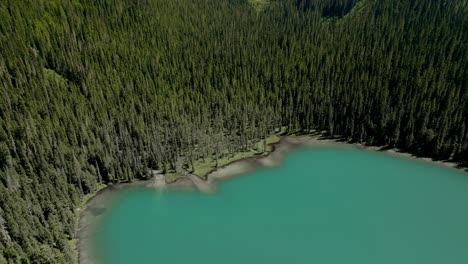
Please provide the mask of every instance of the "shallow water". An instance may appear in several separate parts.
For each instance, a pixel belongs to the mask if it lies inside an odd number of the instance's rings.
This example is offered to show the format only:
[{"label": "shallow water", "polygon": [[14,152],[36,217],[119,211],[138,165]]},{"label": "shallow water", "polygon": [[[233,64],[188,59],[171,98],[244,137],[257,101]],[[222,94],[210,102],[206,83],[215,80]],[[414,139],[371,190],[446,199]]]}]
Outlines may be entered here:
[{"label": "shallow water", "polygon": [[468,264],[468,175],[458,171],[423,162],[391,156],[387,154],[348,148],[315,148],[300,150],[289,154],[283,164],[279,168],[263,169],[221,182],[217,193],[210,195],[197,192],[160,192],[148,189],[133,189],[120,192],[97,228],[96,247],[99,257],[104,264],[140,264],[153,263],[176,264],[183,263],[206,264],[262,263],[277,264],[309,263],[332,264],[354,263],[365,264],[432,264]]}]

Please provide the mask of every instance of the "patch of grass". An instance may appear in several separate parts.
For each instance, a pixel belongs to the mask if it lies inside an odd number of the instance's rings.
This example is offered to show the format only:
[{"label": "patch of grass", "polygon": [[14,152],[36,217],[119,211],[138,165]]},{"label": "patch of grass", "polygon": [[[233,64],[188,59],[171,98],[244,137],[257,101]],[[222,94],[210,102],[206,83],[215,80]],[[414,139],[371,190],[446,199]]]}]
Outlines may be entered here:
[{"label": "patch of grass", "polygon": [[44,68],[44,74],[46,79],[51,82],[57,82],[63,84],[67,83],[66,82],[66,78],[55,71],[51,69]]},{"label": "patch of grass", "polygon": [[104,184],[99,184],[94,192],[89,193],[83,196],[80,206],[80,208],[83,208],[89,200],[91,200],[98,192],[108,186]]},{"label": "patch of grass", "polygon": [[166,183],[171,183],[176,181],[176,180],[180,175],[179,173],[171,172],[172,173],[167,173],[164,175]]},{"label": "patch of grass", "polygon": [[367,0],[360,0],[356,2],[348,14],[345,15],[344,18],[351,18],[360,15],[360,13],[362,13],[363,8],[366,4]]},{"label": "patch of grass", "polygon": [[347,20],[345,19],[350,19],[354,17],[359,16],[362,12],[363,8],[366,4],[367,0],[358,0],[354,5],[349,12],[342,17],[341,18],[337,17],[322,17],[321,20],[324,23],[330,23],[334,22],[341,23],[345,21]]},{"label": "patch of grass", "polygon": [[[276,135],[274,135],[269,137],[265,139],[266,147],[265,151],[267,152],[271,152],[273,149],[273,147],[271,145],[279,142],[280,141],[280,137]],[[264,146],[263,147],[264,143],[263,140],[262,140],[257,143],[257,149],[260,151],[262,151]]]},{"label": "patch of grass", "polygon": [[269,5],[270,1],[271,0],[249,0],[249,2],[257,12],[261,12],[262,11]]},{"label": "patch of grass", "polygon": [[[248,151],[233,153],[235,154],[228,154],[218,159],[218,167],[221,167],[238,160],[255,156],[263,154],[263,146],[264,142],[261,140],[255,144],[256,148]],[[201,178],[206,179],[208,173],[214,169],[216,164],[216,160],[212,158],[202,160],[198,160],[194,162],[194,166],[195,170],[193,173]],[[266,148],[266,152],[269,152],[273,150],[273,147],[270,145],[280,141],[280,137],[275,135],[268,137],[265,141],[267,145]]]}]

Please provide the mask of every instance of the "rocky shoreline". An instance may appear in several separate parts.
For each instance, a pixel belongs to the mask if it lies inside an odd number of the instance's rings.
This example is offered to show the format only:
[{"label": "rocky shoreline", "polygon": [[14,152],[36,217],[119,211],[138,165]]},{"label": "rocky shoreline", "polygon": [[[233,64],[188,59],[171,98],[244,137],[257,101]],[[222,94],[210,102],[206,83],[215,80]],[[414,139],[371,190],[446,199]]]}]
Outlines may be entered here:
[{"label": "rocky shoreline", "polygon": [[268,153],[235,161],[218,168],[214,169],[207,175],[207,179],[203,180],[195,175],[187,173],[185,176],[172,183],[166,183],[163,174],[155,174],[151,179],[143,181],[136,181],[132,183],[125,183],[109,186],[97,193],[95,197],[89,201],[80,214],[80,222],[77,234],[78,241],[79,261],[80,264],[100,264],[92,256],[92,234],[100,231],[95,229],[94,223],[100,220],[106,209],[106,205],[112,200],[116,193],[124,189],[132,187],[137,187],[154,188],[164,190],[197,190],[210,193],[215,191],[218,181],[245,174],[259,168],[268,167],[272,167],[280,165],[288,152],[304,147],[343,147],[365,149],[371,151],[377,151],[404,158],[408,158],[464,171],[466,174],[466,170],[459,168],[456,163],[438,161],[434,161],[429,158],[422,158],[394,149],[386,149],[382,147],[365,146],[361,144],[352,144],[345,142],[341,142],[335,139],[328,139],[317,136],[306,135],[302,136],[283,136],[280,142],[272,144],[272,151]]}]

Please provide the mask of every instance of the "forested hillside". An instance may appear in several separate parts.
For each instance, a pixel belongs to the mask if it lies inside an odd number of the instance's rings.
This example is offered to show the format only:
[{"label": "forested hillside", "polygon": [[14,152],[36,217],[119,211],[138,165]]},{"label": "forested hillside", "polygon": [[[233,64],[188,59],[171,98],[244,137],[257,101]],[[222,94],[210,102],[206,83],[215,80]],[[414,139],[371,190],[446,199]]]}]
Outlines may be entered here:
[{"label": "forested hillside", "polygon": [[290,131],[318,129],[358,142],[400,148],[411,153],[468,164],[468,3],[463,0],[283,0],[261,1],[261,8],[245,0],[1,0],[0,9],[0,263],[72,263],[73,249],[69,242],[76,232],[76,210],[84,195],[94,192],[100,183],[127,181],[146,176],[148,168],[170,170],[182,155],[191,160],[213,158],[248,149],[278,128],[285,127]]}]

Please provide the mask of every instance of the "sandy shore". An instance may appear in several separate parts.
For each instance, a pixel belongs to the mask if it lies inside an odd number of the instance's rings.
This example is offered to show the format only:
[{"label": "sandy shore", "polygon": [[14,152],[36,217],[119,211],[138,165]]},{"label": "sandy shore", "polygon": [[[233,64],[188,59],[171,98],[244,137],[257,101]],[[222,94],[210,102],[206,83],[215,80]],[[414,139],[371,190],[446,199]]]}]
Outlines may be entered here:
[{"label": "sandy shore", "polygon": [[99,221],[107,209],[106,207],[119,191],[126,188],[135,187],[147,187],[168,190],[187,189],[207,192],[211,192],[215,191],[217,181],[244,174],[263,167],[273,167],[281,164],[287,153],[293,150],[305,147],[330,147],[337,146],[341,147],[365,149],[371,151],[377,151],[404,158],[408,158],[417,160],[464,171],[468,175],[466,169],[458,168],[457,164],[449,162],[435,161],[429,158],[422,158],[394,149],[384,149],[381,147],[371,147],[360,144],[352,144],[331,139],[324,139],[317,136],[284,136],[279,143],[273,144],[273,151],[267,155],[262,155],[251,157],[228,164],[213,171],[207,175],[207,180],[205,181],[193,175],[182,177],[177,181],[173,183],[167,184],[158,176],[146,181],[137,181],[130,184],[120,184],[108,187],[101,191],[92,199],[87,204],[80,214],[80,219],[79,228],[77,234],[78,241],[79,261],[80,264],[100,264],[93,256],[92,247],[92,236],[98,232],[95,223]]}]

